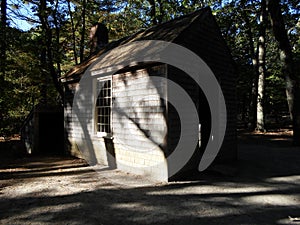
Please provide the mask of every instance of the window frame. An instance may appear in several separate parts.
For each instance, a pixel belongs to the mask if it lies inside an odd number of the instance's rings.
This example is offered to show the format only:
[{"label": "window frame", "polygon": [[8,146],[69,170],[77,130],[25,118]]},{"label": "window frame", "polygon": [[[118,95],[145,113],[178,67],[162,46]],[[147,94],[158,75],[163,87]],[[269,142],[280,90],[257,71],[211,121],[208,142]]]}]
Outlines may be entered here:
[{"label": "window frame", "polygon": [[[112,77],[111,75],[109,76],[102,77],[96,79],[94,89],[95,87],[95,98],[94,117],[94,125],[95,133],[97,137],[112,138],[112,87]],[[109,105],[99,106],[98,104],[99,100],[101,102],[101,98],[100,100],[99,97],[100,95],[103,90],[100,91],[99,86],[98,86],[100,81],[104,83],[109,81],[110,82],[110,86],[105,90],[110,90],[110,95],[104,95],[103,99],[102,100],[107,99],[109,99]],[[102,115],[103,119],[104,117],[108,117],[108,123],[103,123],[99,122],[99,119]],[[109,113],[107,114],[105,113],[101,115],[101,112],[99,116],[99,110],[103,109],[104,113],[106,108],[107,109],[108,108]],[[101,130],[101,125],[105,126],[109,126],[107,131],[105,127],[104,130]]]}]

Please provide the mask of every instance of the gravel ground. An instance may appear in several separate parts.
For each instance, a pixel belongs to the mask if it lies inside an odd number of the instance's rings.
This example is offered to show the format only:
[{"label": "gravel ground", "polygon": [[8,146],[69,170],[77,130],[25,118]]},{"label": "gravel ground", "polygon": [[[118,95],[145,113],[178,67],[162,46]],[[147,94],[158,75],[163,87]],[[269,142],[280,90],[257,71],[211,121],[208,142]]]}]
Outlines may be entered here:
[{"label": "gravel ground", "polygon": [[273,224],[300,224],[300,149],[291,146],[289,134],[270,133],[266,135],[250,134],[240,136],[239,147],[238,173],[234,176],[225,176],[217,173],[213,173],[195,177],[189,181],[162,183],[154,184],[144,178],[99,166],[90,167],[83,160],[71,158],[45,157],[29,157],[16,160],[7,165],[2,164],[0,171],[0,224],[24,225],[29,224],[86,225],[93,224],[97,225],[142,224],[168,224],[172,225],[213,224],[260,224],[264,225]]}]

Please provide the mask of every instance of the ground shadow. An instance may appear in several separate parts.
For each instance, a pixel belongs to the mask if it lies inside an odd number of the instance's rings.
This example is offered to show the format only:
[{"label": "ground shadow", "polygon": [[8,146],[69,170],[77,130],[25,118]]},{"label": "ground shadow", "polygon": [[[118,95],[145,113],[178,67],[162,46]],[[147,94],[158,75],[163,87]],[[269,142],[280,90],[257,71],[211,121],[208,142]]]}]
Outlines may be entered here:
[{"label": "ground shadow", "polygon": [[[136,187],[119,184],[113,184],[115,173],[108,173],[104,175],[103,171],[99,173],[100,177],[89,167],[75,163],[73,170],[79,173],[66,173],[72,166],[62,162],[48,162],[49,168],[44,167],[48,163],[39,163],[26,164],[28,169],[32,169],[35,175],[31,177],[21,176],[19,185],[20,190],[32,181],[40,185],[36,179],[51,180],[50,184],[43,189],[36,189],[24,194],[13,192],[16,187],[12,185],[9,192],[2,184],[0,207],[0,221],[4,224],[129,224],[238,224],[300,224],[296,221],[292,221],[289,217],[295,218],[300,216],[300,149],[289,145],[273,145],[276,140],[270,141],[264,137],[254,136],[249,138],[245,137],[239,137],[239,172],[233,176],[226,176],[217,172],[200,176],[193,181],[185,182],[173,182],[141,187]],[[66,181],[71,177],[67,184],[69,192],[65,191],[66,186],[54,182],[53,179],[58,176]],[[19,176],[22,172],[15,173],[11,171],[11,176],[1,180],[6,182]],[[258,142],[251,142],[251,138],[255,138]]]}]

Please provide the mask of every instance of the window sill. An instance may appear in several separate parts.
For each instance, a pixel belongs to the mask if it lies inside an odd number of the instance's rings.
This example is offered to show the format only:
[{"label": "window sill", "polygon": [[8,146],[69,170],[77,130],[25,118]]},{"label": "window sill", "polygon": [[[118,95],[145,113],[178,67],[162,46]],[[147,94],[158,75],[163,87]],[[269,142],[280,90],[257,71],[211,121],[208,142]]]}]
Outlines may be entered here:
[{"label": "window sill", "polygon": [[106,139],[113,139],[113,137],[111,133],[101,132],[97,132],[97,137],[103,138]]}]

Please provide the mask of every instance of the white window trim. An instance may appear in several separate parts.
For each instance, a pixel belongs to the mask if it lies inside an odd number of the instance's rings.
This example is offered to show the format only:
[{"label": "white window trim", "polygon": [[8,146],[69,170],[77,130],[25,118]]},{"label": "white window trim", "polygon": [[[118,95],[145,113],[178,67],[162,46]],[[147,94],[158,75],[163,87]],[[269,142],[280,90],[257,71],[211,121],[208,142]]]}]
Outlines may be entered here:
[{"label": "white window trim", "polygon": [[[94,86],[94,95],[95,97],[94,102],[95,100],[94,109],[94,117],[93,115],[94,121],[94,132],[96,136],[96,137],[103,138],[113,139],[112,132],[113,134],[112,125],[112,76],[110,75],[108,76],[102,77],[95,79]],[[97,105],[98,93],[99,95],[97,88],[97,83],[100,81],[107,81],[110,80],[111,82],[111,97],[110,106],[111,110],[110,113],[110,124],[109,124],[111,132],[109,133],[105,132],[101,132],[97,131],[97,123],[98,119],[97,118],[98,114],[96,110]]]}]

